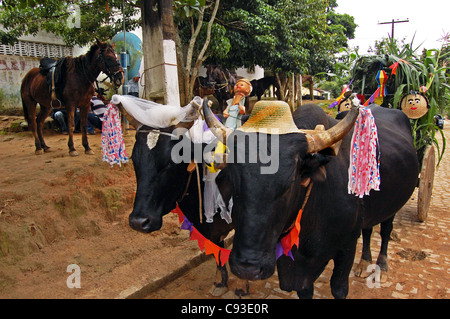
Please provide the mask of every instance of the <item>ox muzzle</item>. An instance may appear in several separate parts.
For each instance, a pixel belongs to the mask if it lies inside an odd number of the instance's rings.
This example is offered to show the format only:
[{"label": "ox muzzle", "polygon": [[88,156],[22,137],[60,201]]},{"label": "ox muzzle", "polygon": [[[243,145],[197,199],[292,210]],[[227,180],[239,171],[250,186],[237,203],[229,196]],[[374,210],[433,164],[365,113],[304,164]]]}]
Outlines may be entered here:
[{"label": "ox muzzle", "polygon": [[159,217],[151,216],[151,215],[143,217],[137,215],[134,210],[129,216],[129,224],[132,229],[141,232],[146,233],[150,233],[154,231],[161,229],[162,225],[162,218],[158,216]]}]

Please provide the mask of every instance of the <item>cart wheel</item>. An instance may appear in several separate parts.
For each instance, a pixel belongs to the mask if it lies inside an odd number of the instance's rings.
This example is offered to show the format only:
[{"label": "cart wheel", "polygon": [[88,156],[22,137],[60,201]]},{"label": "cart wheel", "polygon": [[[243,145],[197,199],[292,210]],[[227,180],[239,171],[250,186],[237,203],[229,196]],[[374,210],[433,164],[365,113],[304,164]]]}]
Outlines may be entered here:
[{"label": "cart wheel", "polygon": [[418,219],[422,222],[426,220],[431,200],[434,179],[435,165],[435,148],[431,145],[426,147],[424,154],[420,175],[418,195],[418,202],[417,206],[418,210]]}]

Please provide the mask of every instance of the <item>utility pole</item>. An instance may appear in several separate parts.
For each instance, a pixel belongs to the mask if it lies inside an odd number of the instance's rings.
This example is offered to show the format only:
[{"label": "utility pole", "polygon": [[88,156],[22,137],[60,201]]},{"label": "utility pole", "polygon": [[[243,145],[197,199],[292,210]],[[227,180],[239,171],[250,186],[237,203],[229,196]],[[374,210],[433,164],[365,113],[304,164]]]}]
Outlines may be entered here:
[{"label": "utility pole", "polygon": [[387,24],[392,24],[392,29],[391,38],[394,39],[394,27],[395,23],[404,23],[409,22],[409,21],[408,17],[407,20],[403,20],[401,21],[397,19],[397,20],[392,19],[392,21],[387,22],[383,22],[379,23],[381,22],[377,23],[380,25]]}]

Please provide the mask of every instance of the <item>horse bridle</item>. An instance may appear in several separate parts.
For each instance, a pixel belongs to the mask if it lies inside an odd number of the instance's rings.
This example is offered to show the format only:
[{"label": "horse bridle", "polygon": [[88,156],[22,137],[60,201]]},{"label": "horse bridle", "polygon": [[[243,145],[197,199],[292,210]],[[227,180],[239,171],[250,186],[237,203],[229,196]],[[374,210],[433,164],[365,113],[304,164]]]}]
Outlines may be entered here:
[{"label": "horse bridle", "polygon": [[[105,68],[105,72],[108,77],[112,80],[114,81],[113,77],[114,77],[119,73],[124,73],[124,71],[117,57],[115,52],[109,44],[106,48],[101,48],[99,53],[97,57],[97,60],[101,60]],[[115,58],[115,62],[109,62],[111,61],[105,59],[104,55],[106,51],[107,51],[110,50],[114,56]],[[111,69],[115,67],[119,67],[119,68],[116,72],[112,72]]]}]

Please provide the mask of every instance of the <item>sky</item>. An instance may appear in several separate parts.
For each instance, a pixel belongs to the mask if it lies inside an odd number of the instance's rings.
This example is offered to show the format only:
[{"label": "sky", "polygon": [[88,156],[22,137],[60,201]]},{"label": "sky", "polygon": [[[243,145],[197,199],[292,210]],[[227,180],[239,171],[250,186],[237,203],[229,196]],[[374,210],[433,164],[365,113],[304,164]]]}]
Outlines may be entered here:
[{"label": "sky", "polygon": [[354,17],[355,21],[358,26],[355,32],[355,39],[349,41],[350,47],[359,46],[359,54],[366,54],[370,46],[374,46],[375,40],[379,40],[391,34],[392,28],[392,24],[387,24],[379,25],[380,22],[385,22],[409,20],[407,23],[398,23],[394,24],[394,36],[397,40],[401,40],[406,37],[405,43],[410,43],[414,36],[413,47],[415,48],[422,44],[418,52],[420,53],[423,48],[430,49],[439,49],[443,43],[438,41],[446,33],[450,33],[450,1],[448,0],[379,0],[372,1],[362,0],[337,0],[338,6],[335,10],[338,13],[346,13]]}]

